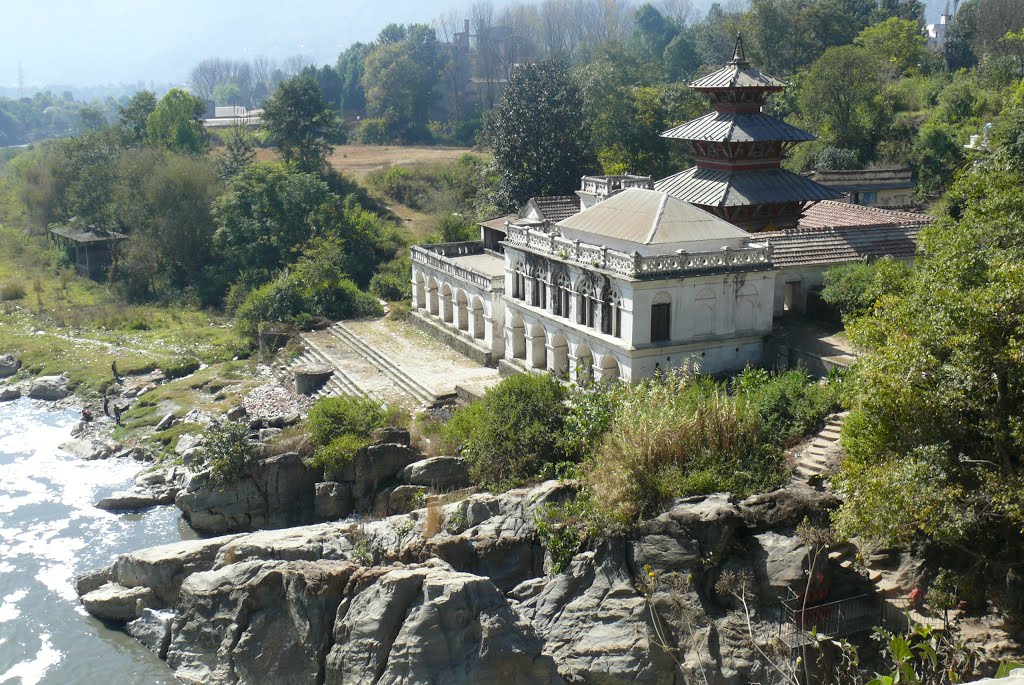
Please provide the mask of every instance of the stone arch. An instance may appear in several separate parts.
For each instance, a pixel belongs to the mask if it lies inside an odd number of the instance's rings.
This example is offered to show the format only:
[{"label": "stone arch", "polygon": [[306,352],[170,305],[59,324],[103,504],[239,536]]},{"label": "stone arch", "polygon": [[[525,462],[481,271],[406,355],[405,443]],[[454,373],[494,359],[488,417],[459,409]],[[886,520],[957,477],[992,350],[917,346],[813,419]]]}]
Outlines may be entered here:
[{"label": "stone arch", "polygon": [[550,336],[551,360],[550,370],[560,379],[568,379],[570,370],[569,365],[569,348],[568,343],[564,335],[560,331],[555,331]]},{"label": "stone arch", "polygon": [[758,302],[758,291],[752,284],[745,284],[737,293],[736,303],[735,324],[736,330],[741,331],[751,330],[756,326]]},{"label": "stone arch", "polygon": [[444,322],[450,324],[454,322],[454,312],[453,291],[451,287],[448,283],[444,283],[441,288],[441,302],[442,318]]},{"label": "stone arch", "polygon": [[716,328],[717,308],[717,294],[710,288],[705,288],[697,293],[695,301],[693,334],[697,336],[708,335],[714,334]]},{"label": "stone arch", "polygon": [[574,352],[575,362],[574,374],[576,382],[582,385],[590,382],[594,380],[594,361],[593,354],[589,347],[584,343],[580,343],[576,345]]},{"label": "stone arch", "polygon": [[459,330],[468,331],[469,327],[469,300],[466,291],[462,289],[458,289],[456,293],[457,326]]},{"label": "stone arch", "polygon": [[544,328],[538,324],[532,324],[529,328],[528,343],[529,341],[529,360],[531,367],[538,369],[547,369],[547,358],[546,335]]},{"label": "stone arch", "polygon": [[419,309],[425,309],[427,305],[426,282],[422,272],[417,271],[414,276],[414,308]]},{"label": "stone arch", "polygon": [[513,318],[509,327],[510,331],[512,355],[513,359],[521,359],[525,360],[527,357],[527,351],[526,328],[522,318],[517,313]]},{"label": "stone arch", "polygon": [[474,339],[481,340],[485,339],[485,313],[483,300],[479,296],[474,297],[470,305],[470,317],[471,327],[470,331]]},{"label": "stone arch", "polygon": [[616,380],[620,378],[620,368],[616,359],[610,354],[602,354],[598,360],[597,367],[597,379],[603,382],[608,382]]},{"label": "stone arch", "polygon": [[427,285],[428,310],[431,315],[438,316],[439,312],[438,283],[435,278],[431,277],[428,282]]}]

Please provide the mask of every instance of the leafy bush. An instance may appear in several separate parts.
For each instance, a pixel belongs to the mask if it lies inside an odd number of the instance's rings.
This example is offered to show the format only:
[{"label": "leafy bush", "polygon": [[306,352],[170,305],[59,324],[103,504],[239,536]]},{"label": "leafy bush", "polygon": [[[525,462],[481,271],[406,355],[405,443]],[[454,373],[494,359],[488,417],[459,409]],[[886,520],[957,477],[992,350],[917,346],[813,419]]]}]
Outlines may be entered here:
[{"label": "leafy bush", "polygon": [[824,301],[836,307],[844,318],[857,316],[867,313],[883,293],[899,290],[911,268],[906,264],[886,257],[870,264],[862,263],[845,264],[826,271],[824,277],[824,287],[820,295]]},{"label": "leafy bush", "polygon": [[27,291],[23,284],[15,281],[9,281],[0,286],[0,301],[8,301],[19,300],[25,297]]},{"label": "leafy bush", "polygon": [[201,365],[197,359],[191,358],[186,359],[180,359],[169,363],[163,366],[164,377],[169,380],[180,378],[187,376],[198,371]]},{"label": "leafy bush", "polygon": [[654,514],[678,496],[725,491],[741,496],[775,487],[785,480],[786,472],[780,449],[762,435],[759,414],[741,398],[729,395],[722,385],[703,379],[696,379],[682,371],[672,370],[659,379],[650,379],[635,385],[624,385],[610,429],[597,449],[586,478],[595,512],[606,527],[628,526],[643,517]]},{"label": "leafy bush", "polygon": [[336,267],[305,256],[298,262],[293,270],[284,272],[274,280],[250,292],[236,312],[236,324],[242,334],[250,338],[255,336],[261,323],[272,322],[295,324],[301,327],[309,325],[317,317],[340,319],[382,315],[382,309],[377,299],[371,295],[360,290],[355,283],[341,275],[340,270]]},{"label": "leafy bush", "polygon": [[852,170],[861,168],[861,163],[856,150],[827,146],[817,156],[815,161],[817,169],[825,171],[838,170]]},{"label": "leafy bush", "polygon": [[827,416],[840,408],[838,383],[819,384],[810,380],[805,372],[797,370],[776,374],[759,369],[747,369],[733,380],[733,389],[760,418],[761,432],[765,439],[784,446],[819,429]]},{"label": "leafy bush", "polygon": [[610,426],[620,394],[621,383],[605,384],[595,382],[574,387],[569,396],[568,407],[564,419],[562,435],[560,439],[562,448],[566,456],[571,459],[582,460],[591,456]]},{"label": "leafy bush", "polygon": [[311,464],[324,468],[325,476],[329,477],[352,459],[356,452],[370,443],[374,431],[385,426],[398,424],[406,418],[398,411],[369,398],[344,395],[320,399],[310,411],[306,423],[310,439],[316,449]]},{"label": "leafy bush", "polygon": [[411,279],[411,262],[408,254],[396,258],[381,267],[379,271],[372,277],[369,287],[370,292],[381,299],[389,302],[406,301],[412,298]]},{"label": "leafy bush", "polygon": [[539,474],[545,463],[562,461],[564,457],[559,440],[563,428],[565,389],[549,375],[522,374],[511,377],[488,389],[482,399],[457,411],[442,431],[442,439],[449,444],[458,446],[466,459],[474,482],[491,489],[506,489],[523,483]]},{"label": "leafy bush", "polygon": [[246,425],[233,422],[212,423],[203,432],[203,445],[195,451],[194,464],[199,468],[211,468],[209,483],[216,488],[220,488],[235,482],[245,475],[249,464],[257,455],[257,447],[249,438],[249,431]]}]

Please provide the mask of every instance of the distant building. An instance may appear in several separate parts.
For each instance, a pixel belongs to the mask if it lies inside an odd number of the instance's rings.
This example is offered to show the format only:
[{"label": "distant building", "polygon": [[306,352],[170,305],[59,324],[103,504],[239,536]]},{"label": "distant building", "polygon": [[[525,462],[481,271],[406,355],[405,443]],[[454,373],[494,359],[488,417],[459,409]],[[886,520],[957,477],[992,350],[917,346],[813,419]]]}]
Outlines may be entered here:
[{"label": "distant building", "polygon": [[214,106],[213,101],[208,101],[206,115],[203,120],[204,126],[208,128],[222,128],[236,126],[257,127],[262,124],[261,118],[264,109],[257,109],[249,110],[242,106]]},{"label": "distant building", "polygon": [[931,49],[937,51],[943,51],[945,44],[949,26],[952,21],[952,17],[948,14],[948,5],[946,9],[941,15],[938,23],[930,24],[926,25],[924,31],[927,42],[927,46]]},{"label": "distant building", "polygon": [[840,201],[858,205],[888,208],[902,208],[914,206],[914,185],[910,168],[905,166],[900,167],[836,171],[815,171],[807,176],[819,184],[835,189],[845,195]]},{"label": "distant building", "polygon": [[51,239],[60,247],[73,256],[73,261],[76,271],[83,276],[94,279],[102,279],[111,267],[117,263],[118,244],[127,238],[125,234],[98,229],[94,226],[83,227],[77,219],[73,218],[67,225],[50,229]]}]

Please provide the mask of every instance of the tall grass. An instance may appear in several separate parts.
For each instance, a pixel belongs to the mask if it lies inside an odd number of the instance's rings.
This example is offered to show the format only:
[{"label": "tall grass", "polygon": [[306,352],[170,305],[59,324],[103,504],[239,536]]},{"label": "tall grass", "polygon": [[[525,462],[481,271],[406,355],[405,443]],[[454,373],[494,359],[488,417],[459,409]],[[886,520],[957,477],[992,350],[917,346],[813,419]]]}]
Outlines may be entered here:
[{"label": "tall grass", "polygon": [[586,479],[597,514],[610,526],[623,526],[657,513],[677,497],[719,491],[728,491],[739,496],[774,487],[784,481],[786,473],[781,451],[775,442],[762,435],[760,415],[741,395],[729,395],[721,384],[695,379],[685,371],[672,371],[664,377],[621,388],[615,415],[587,470]]}]

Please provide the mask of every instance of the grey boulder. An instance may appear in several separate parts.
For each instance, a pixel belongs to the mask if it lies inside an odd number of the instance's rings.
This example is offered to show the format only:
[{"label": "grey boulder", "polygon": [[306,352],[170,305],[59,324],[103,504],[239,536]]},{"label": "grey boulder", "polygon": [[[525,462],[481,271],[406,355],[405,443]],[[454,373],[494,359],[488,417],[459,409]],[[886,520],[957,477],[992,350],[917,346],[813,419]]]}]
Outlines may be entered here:
[{"label": "grey boulder", "polygon": [[401,479],[410,484],[432,487],[439,490],[461,488],[469,485],[469,473],[464,460],[458,457],[444,456],[426,458],[408,466],[402,471]]},{"label": "grey boulder", "polygon": [[63,376],[55,375],[57,376],[40,376],[33,380],[29,390],[29,397],[36,399],[48,401],[54,401],[65,399],[70,393],[68,386],[68,380]]},{"label": "grey boulder", "polygon": [[10,354],[0,355],[0,378],[5,378],[16,374],[21,366],[21,362],[17,358]]}]

